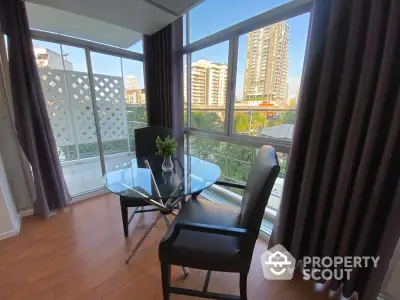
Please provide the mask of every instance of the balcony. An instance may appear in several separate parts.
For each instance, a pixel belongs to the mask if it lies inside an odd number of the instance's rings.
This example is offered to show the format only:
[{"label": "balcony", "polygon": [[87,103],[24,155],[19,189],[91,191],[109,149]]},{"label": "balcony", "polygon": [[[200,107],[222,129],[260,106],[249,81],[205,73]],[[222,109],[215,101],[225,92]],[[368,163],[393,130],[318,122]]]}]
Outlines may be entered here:
[{"label": "balcony", "polygon": [[[134,153],[134,129],[146,126],[146,120],[145,105],[135,104],[128,104],[125,98],[123,77],[100,74],[93,74],[96,102],[92,102],[89,75],[85,72],[45,68],[38,68],[50,120],[66,182],[71,195],[75,196],[102,188],[102,171],[100,153],[103,152],[105,168],[107,171],[115,165],[128,160]],[[96,106],[98,117],[98,128],[100,132],[101,144],[98,139],[93,105]]]},{"label": "balcony", "polygon": [[[90,158],[75,160],[61,163],[66,183],[70,193],[73,196],[78,196],[87,193],[102,189],[104,188],[101,170],[100,157],[98,156],[94,156]],[[117,155],[107,155],[106,159],[108,167],[111,168],[117,165],[120,165],[134,157],[134,153],[125,152]]]},{"label": "balcony", "polygon": [[[77,151],[79,158],[67,158],[64,156],[60,156],[61,165],[63,170],[65,181],[72,196],[76,196],[104,188],[103,185],[100,158],[97,144],[93,143],[94,144],[73,145]],[[148,123],[135,121],[127,121],[127,125],[129,132],[128,137],[124,140],[118,140],[111,144],[108,143],[104,153],[106,170],[111,170],[115,168],[122,167],[124,162],[126,162],[135,157],[134,130],[137,128],[144,128]],[[58,147],[59,153],[62,153],[62,148]],[[128,106],[127,114],[131,113]],[[81,150],[85,148],[85,152]]]},{"label": "balcony", "polygon": [[[71,195],[77,196],[90,192],[103,189],[101,160],[100,152],[104,153],[104,165],[106,171],[121,167],[124,163],[135,156],[134,129],[146,126],[145,105],[128,104],[124,96],[123,77],[93,74],[95,86],[94,86],[96,101],[94,105],[90,96],[90,85],[87,73],[68,70],[64,71],[40,67],[39,72],[50,118],[66,182]],[[240,145],[220,140],[213,140],[202,137],[189,135],[186,139],[186,149],[190,154],[215,163],[220,166],[223,180],[239,183],[246,183],[252,161],[257,149],[253,147]],[[285,171],[287,154],[279,153],[282,169],[268,203],[266,215],[274,215],[279,207]],[[214,186],[204,192],[204,196],[216,201],[223,198],[230,199],[231,204],[238,205],[241,200],[241,191]],[[97,106],[101,144],[98,140],[94,116],[93,105]],[[276,134],[267,128],[259,133],[264,136]]]}]

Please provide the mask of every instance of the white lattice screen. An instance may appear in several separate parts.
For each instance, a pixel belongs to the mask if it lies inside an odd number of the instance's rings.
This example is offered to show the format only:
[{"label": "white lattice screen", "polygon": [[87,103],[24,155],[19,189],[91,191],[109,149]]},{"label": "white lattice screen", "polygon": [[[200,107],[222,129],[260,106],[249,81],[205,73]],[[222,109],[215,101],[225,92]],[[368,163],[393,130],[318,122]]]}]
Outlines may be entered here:
[{"label": "white lattice screen", "polygon": [[[49,115],[57,145],[62,146],[97,142],[96,131],[93,113],[92,102],[90,96],[90,87],[87,73],[72,71],[39,68],[39,72]],[[95,87],[101,135],[103,141],[112,141],[116,140],[127,139],[128,135],[125,103],[123,81],[122,77],[94,74]]]}]

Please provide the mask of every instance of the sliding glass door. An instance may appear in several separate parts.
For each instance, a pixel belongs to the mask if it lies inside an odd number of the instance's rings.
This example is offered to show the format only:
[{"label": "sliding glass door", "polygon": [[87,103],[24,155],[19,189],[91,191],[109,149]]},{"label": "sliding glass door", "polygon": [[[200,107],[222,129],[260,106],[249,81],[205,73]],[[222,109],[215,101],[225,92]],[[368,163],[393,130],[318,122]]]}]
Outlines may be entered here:
[{"label": "sliding glass door", "polygon": [[102,187],[102,176],[96,130],[91,94],[89,86],[88,73],[84,49],[34,40],[33,42],[36,61],[49,116],[57,146],[59,157],[68,189],[73,196],[92,191]]},{"label": "sliding glass door", "polygon": [[143,127],[147,125],[147,121],[145,111],[145,94],[143,78],[143,63],[141,62],[114,56],[91,52],[91,58],[96,99],[101,137],[101,145],[104,155],[106,172],[124,165],[123,163],[129,161],[135,153],[134,129]]},{"label": "sliding glass door", "polygon": [[67,186],[72,196],[88,193],[103,188],[102,179],[103,173],[128,160],[134,155],[134,129],[146,126],[145,100],[142,62],[116,56],[91,52],[87,49],[34,40],[34,51],[46,104]]}]

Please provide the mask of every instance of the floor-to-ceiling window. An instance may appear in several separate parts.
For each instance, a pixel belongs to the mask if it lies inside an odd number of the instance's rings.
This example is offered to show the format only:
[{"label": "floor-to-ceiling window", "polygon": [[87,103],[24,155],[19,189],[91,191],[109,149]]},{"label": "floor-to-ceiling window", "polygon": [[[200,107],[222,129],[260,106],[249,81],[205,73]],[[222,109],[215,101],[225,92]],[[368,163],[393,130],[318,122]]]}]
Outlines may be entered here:
[{"label": "floor-to-ceiling window", "polygon": [[91,58],[96,98],[96,102],[98,107],[99,125],[101,136],[101,144],[105,159],[105,168],[107,172],[120,163],[124,163],[128,158],[133,156],[135,151],[134,130],[140,128],[147,126],[147,119],[145,111],[145,93],[143,75],[143,62],[94,52],[91,52]]},{"label": "floor-to-ceiling window", "polygon": [[51,36],[47,41],[33,40],[36,61],[51,123],[65,179],[71,195],[76,196],[98,190],[103,189],[102,177],[103,173],[116,165],[126,163],[134,154],[134,129],[145,126],[147,121],[145,105],[145,90],[143,76],[142,47],[141,42],[135,44],[129,49],[137,52],[121,51],[117,48],[108,47],[110,53],[101,46],[101,54],[90,49],[96,49],[96,45],[77,47],[50,42]]},{"label": "floor-to-ceiling window", "polygon": [[191,72],[191,127],[194,128],[219,132],[223,132],[225,123],[225,112],[227,93],[228,56],[229,52],[229,42],[224,42],[192,53]]},{"label": "floor-to-ceiling window", "polygon": [[[268,144],[274,146],[278,153],[281,170],[268,203],[266,215],[273,217],[279,208],[298,104],[301,80],[308,36],[308,30],[312,1],[235,1],[229,5],[219,1],[205,1],[186,15],[186,37],[187,43],[184,47],[185,72],[184,76],[187,142],[190,153],[219,164],[222,171],[222,179],[235,182],[245,183],[255,154],[261,145]],[[209,190],[209,196],[218,199],[218,195],[226,194],[239,203],[241,191],[216,188]]]}]

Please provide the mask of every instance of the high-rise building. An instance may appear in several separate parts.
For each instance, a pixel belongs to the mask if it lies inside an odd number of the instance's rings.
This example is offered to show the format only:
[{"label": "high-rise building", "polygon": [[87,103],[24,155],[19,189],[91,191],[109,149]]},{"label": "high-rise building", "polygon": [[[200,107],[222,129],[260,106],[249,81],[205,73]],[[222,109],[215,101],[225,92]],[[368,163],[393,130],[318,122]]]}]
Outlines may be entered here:
[{"label": "high-rise building", "polygon": [[46,48],[42,47],[34,46],[34,53],[36,62],[38,67],[41,68],[47,68],[63,70],[63,69],[73,71],[73,64],[69,61],[67,59],[67,55],[69,54],[64,54],[64,63],[62,58],[61,54]]},{"label": "high-rise building", "polygon": [[125,89],[130,90],[137,89],[137,80],[136,76],[132,75],[125,75],[124,77],[124,81]]},{"label": "high-rise building", "polygon": [[245,69],[245,76],[243,94],[243,100],[263,101],[281,105],[286,104],[287,100],[288,86],[287,88],[288,66],[289,62],[288,55],[289,33],[289,25],[283,21],[248,33],[247,38],[247,43]]},{"label": "high-rise building", "polygon": [[225,64],[214,63],[203,59],[201,59],[191,65],[191,96],[193,104],[198,104],[220,106],[224,106],[226,102],[227,84],[227,76],[228,66]]},{"label": "high-rise building", "polygon": [[144,104],[146,103],[145,96],[145,89],[125,89],[125,98],[126,104]]}]

